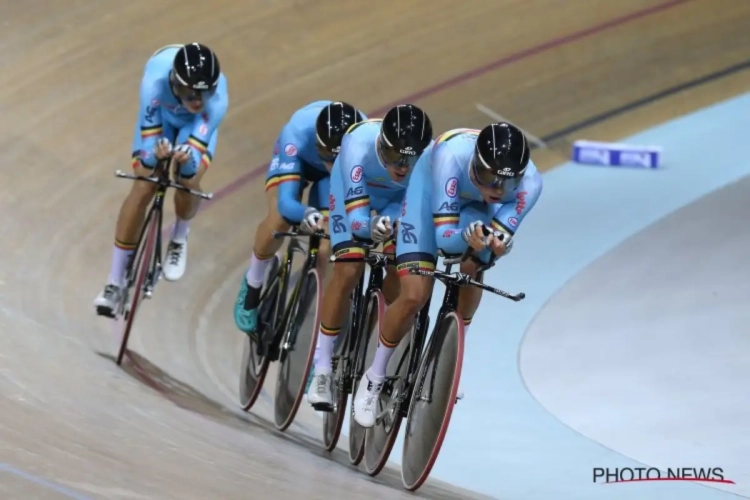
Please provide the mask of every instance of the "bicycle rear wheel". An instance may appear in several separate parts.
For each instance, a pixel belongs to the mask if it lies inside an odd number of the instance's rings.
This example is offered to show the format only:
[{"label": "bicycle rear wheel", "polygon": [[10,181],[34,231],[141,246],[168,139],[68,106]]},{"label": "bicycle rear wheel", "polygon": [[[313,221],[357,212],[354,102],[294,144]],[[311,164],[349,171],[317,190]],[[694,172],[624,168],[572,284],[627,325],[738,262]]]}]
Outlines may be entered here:
[{"label": "bicycle rear wheel", "polygon": [[159,227],[157,210],[150,211],[142,237],[133,259],[129,274],[128,285],[122,307],[125,321],[121,342],[116,359],[116,364],[120,366],[126,352],[130,335],[136,314],[144,294],[144,290],[150,267],[154,260]]},{"label": "bicycle rear wheel", "polygon": [[[249,411],[256,401],[261,391],[270,362],[267,349],[261,349],[257,342],[248,335],[243,348],[243,356],[240,375],[239,392],[240,405],[244,411]],[[258,310],[258,339],[263,339],[267,334],[268,329],[275,331],[283,305],[280,301],[279,294],[282,282],[279,270],[280,266],[278,257],[275,257],[268,274],[269,279]]]},{"label": "bicycle rear wheel", "polygon": [[407,420],[401,467],[403,485],[408,490],[413,491],[419,488],[427,479],[439,453],[448,428],[458,392],[464,351],[464,321],[454,312],[450,312],[442,318],[441,322],[436,327],[421,360],[420,367],[412,393]]},{"label": "bicycle rear wheel", "polygon": [[[353,374],[352,387],[356,389],[365,370],[372,363],[377,346],[383,317],[385,312],[385,300],[381,291],[377,290],[370,296],[363,322],[364,334],[359,346]],[[364,455],[364,449],[366,429],[357,424],[354,418],[354,404],[350,406],[349,425],[349,454],[350,462],[354,465],[359,464]]]},{"label": "bicycle rear wheel", "polygon": [[300,292],[291,315],[286,334],[282,340],[280,362],[276,386],[274,403],[276,428],[283,431],[288,428],[293,421],[305,392],[306,386],[315,352],[318,330],[321,301],[321,282],[317,269],[313,268],[308,270],[300,285]]}]

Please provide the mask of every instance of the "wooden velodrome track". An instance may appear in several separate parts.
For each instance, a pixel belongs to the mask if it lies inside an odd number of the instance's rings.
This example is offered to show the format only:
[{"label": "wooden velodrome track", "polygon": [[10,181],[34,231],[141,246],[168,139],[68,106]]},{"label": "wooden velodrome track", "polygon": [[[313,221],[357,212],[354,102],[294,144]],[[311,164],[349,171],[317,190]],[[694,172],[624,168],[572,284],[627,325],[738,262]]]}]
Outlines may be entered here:
[{"label": "wooden velodrome track", "polygon": [[[28,0],[0,3],[2,183],[0,205],[0,498],[221,498],[297,497],[406,498],[395,473],[384,473],[375,481],[318,451],[319,428],[305,407],[297,418],[302,422],[282,435],[273,431],[261,404],[257,415],[239,415],[235,398],[241,339],[230,317],[237,284],[249,256],[254,228],[264,210],[262,172],[279,128],[296,108],[315,98],[345,99],[376,115],[396,102],[415,101],[431,114],[437,132],[454,126],[481,127],[490,120],[475,105],[497,112],[540,137],[553,136],[533,157],[543,170],[566,159],[569,141],[579,138],[612,140],[750,88],[749,71],[738,72],[567,134],[554,134],[573,124],[657,92],[750,59],[750,2],[739,0],[623,0],[465,0],[380,0],[376,5],[344,0],[217,0],[213,2],[78,0]],[[108,321],[94,317],[92,303],[108,272],[116,212],[130,182],[113,178],[115,168],[127,169],[140,74],[146,58],[163,44],[199,40],[216,49],[229,82],[230,108],[221,129],[217,154],[203,186],[219,195],[194,222],[187,275],[177,284],[161,282],[152,301],[142,310],[131,346],[139,351],[139,370],[116,368],[110,358],[115,340]],[[471,496],[430,479],[418,496],[456,498]]]}]

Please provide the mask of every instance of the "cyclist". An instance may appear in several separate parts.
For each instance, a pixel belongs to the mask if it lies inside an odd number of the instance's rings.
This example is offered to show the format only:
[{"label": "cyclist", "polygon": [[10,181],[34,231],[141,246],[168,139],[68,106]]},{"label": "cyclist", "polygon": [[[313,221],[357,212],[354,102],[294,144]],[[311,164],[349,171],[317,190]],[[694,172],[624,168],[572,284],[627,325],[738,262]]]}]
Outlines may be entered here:
[{"label": "cyclist", "polygon": [[[420,108],[410,103],[391,108],[382,119],[367,120],[350,128],[343,139],[340,154],[333,166],[331,175],[330,218],[331,244],[336,260],[333,267],[333,275],[323,294],[318,340],[312,379],[307,394],[308,401],[317,410],[330,411],[332,407],[332,371],[331,360],[335,341],[351,306],[350,296],[365,269],[363,243],[383,243],[383,252],[395,252],[392,236],[393,225],[400,214],[401,204],[415,164],[432,139],[432,126],[428,115]],[[389,267],[383,287],[386,300],[394,300],[398,292],[398,282],[394,267]]]},{"label": "cyclist", "polygon": [[[168,45],[155,52],[146,62],[140,86],[140,105],[132,145],[132,164],[135,175],[150,176],[159,159],[172,156],[172,163],[179,167],[176,182],[194,190],[200,190],[200,182],[214,155],[219,128],[228,107],[227,83],[216,55],[208,46],[198,43],[183,45]],[[111,317],[122,299],[126,268],[136,246],[147,208],[156,190],[156,184],[136,180],[121,206],[116,226],[111,268],[107,284],[94,302],[98,314]],[[177,190],[174,195],[176,220],[168,247],[163,272],[164,277],[170,281],[177,281],[185,273],[187,254],[187,240],[190,223],[199,208],[200,198]]]},{"label": "cyclist", "polygon": [[[366,118],[364,114],[346,102],[319,100],[308,104],[296,111],[282,129],[277,139],[267,174],[265,187],[267,214],[264,220],[256,228],[253,251],[248,268],[241,282],[234,308],[234,319],[238,329],[252,336],[256,334],[257,320],[257,309],[266,272],[284,241],[273,238],[272,231],[285,231],[293,224],[299,224],[301,230],[307,232],[326,229],[330,169],[340,150],[342,137],[348,128]],[[329,251],[328,240],[322,240],[319,252],[318,265],[322,275]],[[307,204],[303,204],[300,200],[308,182],[312,184]]]},{"label": "cyclist", "polygon": [[[397,242],[397,268],[401,290],[397,298],[386,311],[381,327],[381,334],[372,364],[361,379],[353,401],[355,421],[364,427],[370,427],[375,423],[377,401],[385,377],[387,364],[395,348],[413,325],[414,318],[432,294],[434,278],[409,274],[409,268],[435,269],[438,248],[448,255],[462,254],[470,245],[475,257],[461,264],[461,270],[480,280],[477,261],[487,264],[492,253],[498,257],[508,253],[512,249],[513,237],[521,223],[534,206],[542,190],[542,179],[530,157],[529,147],[524,134],[512,124],[500,122],[489,125],[482,130],[456,129],[444,133],[424,152],[416,166],[405,197]],[[467,287],[460,291],[458,309],[468,327],[481,299],[481,288]]]}]

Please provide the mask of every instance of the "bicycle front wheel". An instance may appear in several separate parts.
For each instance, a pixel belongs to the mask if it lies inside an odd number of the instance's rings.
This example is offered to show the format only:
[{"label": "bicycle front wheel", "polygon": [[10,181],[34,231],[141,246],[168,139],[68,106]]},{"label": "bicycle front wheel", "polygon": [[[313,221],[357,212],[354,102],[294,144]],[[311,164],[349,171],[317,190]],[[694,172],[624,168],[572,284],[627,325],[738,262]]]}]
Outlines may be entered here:
[{"label": "bicycle front wheel", "polygon": [[142,300],[150,268],[155,258],[156,247],[159,226],[158,219],[159,215],[157,210],[150,213],[138,247],[135,253],[129,278],[128,283],[130,289],[126,292],[123,308],[125,322],[120,345],[116,359],[116,364],[120,365],[125,354],[136,314]]},{"label": "bicycle front wheel", "polygon": [[276,428],[283,431],[291,425],[304,396],[316,348],[321,300],[321,283],[317,269],[313,268],[308,270],[300,285],[300,291],[292,311],[286,334],[282,340],[280,362],[276,386],[274,403]]},{"label": "bicycle front wheel", "polygon": [[402,458],[402,481],[405,488],[411,491],[418,489],[427,479],[439,453],[448,428],[458,393],[464,350],[464,321],[454,312],[450,312],[437,324],[424,353],[412,393],[407,420]]}]

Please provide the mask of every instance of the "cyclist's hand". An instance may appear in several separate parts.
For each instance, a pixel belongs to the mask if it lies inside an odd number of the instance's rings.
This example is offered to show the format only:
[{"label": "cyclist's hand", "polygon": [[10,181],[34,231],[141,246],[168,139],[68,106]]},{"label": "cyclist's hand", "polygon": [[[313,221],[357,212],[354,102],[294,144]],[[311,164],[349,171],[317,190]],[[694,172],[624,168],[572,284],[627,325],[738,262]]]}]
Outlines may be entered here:
[{"label": "cyclist's hand", "polygon": [[486,239],[489,247],[495,256],[501,256],[507,254],[511,250],[513,241],[511,235],[508,234],[502,231],[493,231]]},{"label": "cyclist's hand", "polygon": [[153,153],[157,160],[163,160],[167,158],[172,154],[173,148],[172,144],[168,139],[164,138],[160,138],[155,144]]},{"label": "cyclist's hand", "polygon": [[186,163],[191,157],[190,145],[185,144],[177,146],[174,150],[173,159],[178,165],[182,165]]},{"label": "cyclist's hand", "polygon": [[312,207],[308,207],[305,211],[301,222],[300,223],[300,229],[304,232],[310,234],[314,233],[323,229],[322,225],[325,217],[316,209]]},{"label": "cyclist's hand", "polygon": [[388,239],[392,233],[393,227],[389,216],[376,215],[371,218],[371,237],[374,242],[382,242]]},{"label": "cyclist's hand", "polygon": [[480,251],[487,247],[487,242],[485,234],[488,230],[482,221],[474,221],[465,228],[462,235],[464,239],[473,250]]}]

